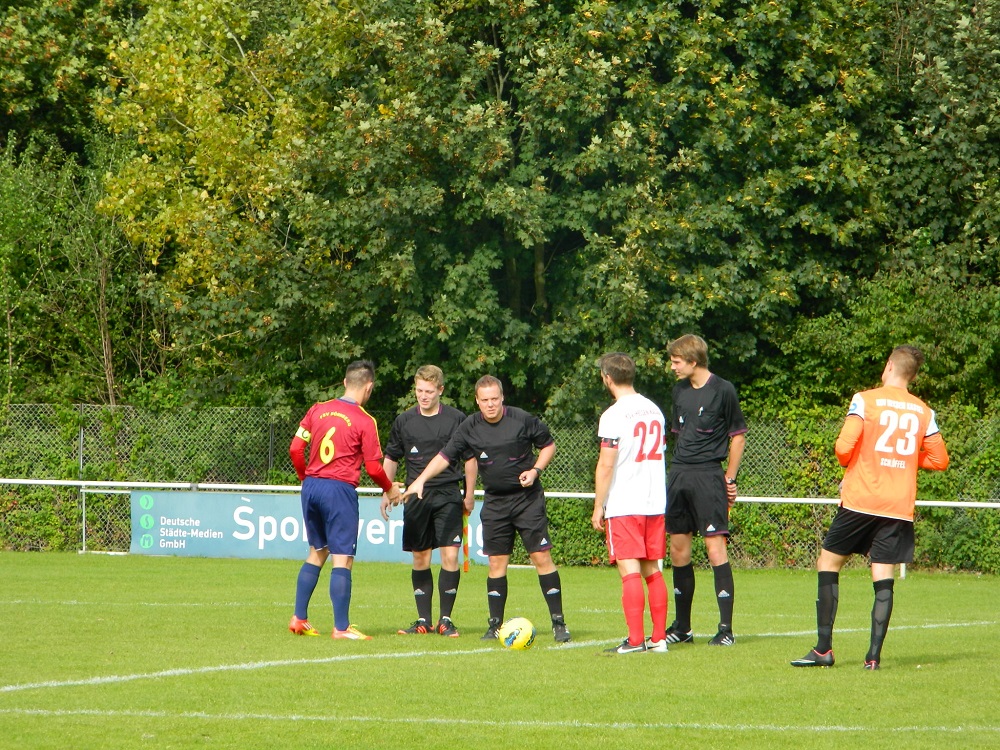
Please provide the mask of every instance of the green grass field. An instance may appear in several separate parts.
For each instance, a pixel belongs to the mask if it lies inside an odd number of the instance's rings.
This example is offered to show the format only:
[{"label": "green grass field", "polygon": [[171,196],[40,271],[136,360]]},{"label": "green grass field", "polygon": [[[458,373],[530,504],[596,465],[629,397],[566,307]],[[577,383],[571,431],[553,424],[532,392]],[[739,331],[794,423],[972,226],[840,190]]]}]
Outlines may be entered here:
[{"label": "green grass field", "polygon": [[[736,571],[736,647],[709,648],[717,617],[709,570],[699,571],[695,607],[696,644],[674,646],[669,653],[607,656],[600,652],[624,637],[618,576],[612,569],[562,569],[565,606],[574,642],[558,647],[552,640],[537,579],[531,570],[512,569],[507,616],[526,615],[541,627],[533,650],[512,653],[478,639],[486,625],[485,569],[478,567],[464,577],[454,617],[463,637],[397,636],[395,630],[415,619],[407,565],[357,563],[351,619],[375,639],[363,643],[291,636],[287,631],[298,562],[0,553],[0,747],[5,748],[534,748],[844,748],[877,743],[895,748],[994,747],[1000,744],[1000,723],[996,712],[998,660],[989,639],[997,628],[1000,579],[915,572],[897,583],[895,609],[879,673],[860,669],[867,646],[871,588],[865,569],[843,574],[835,647],[838,663],[833,669],[794,669],[787,664],[813,646],[815,575],[807,571]],[[312,623],[328,632],[333,624],[324,575],[310,611]]]}]

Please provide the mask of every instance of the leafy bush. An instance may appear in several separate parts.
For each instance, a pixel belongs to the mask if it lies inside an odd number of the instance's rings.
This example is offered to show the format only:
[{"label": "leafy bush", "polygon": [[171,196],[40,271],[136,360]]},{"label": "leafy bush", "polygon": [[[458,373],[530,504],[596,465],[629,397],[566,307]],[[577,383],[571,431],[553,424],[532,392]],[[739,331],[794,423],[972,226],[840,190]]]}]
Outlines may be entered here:
[{"label": "leafy bush", "polygon": [[[216,409],[157,412],[129,408],[26,406],[9,405],[0,417],[0,475],[8,477],[93,480],[210,482],[248,484],[293,484],[297,482],[286,451],[295,420],[272,420],[264,409]],[[833,456],[833,443],[843,418],[831,410],[785,406],[782,416],[751,418],[748,445],[740,475],[740,493],[745,497],[835,497],[842,472]],[[730,555],[737,566],[811,567],[836,506],[826,504],[739,502],[732,511]],[[939,411],[939,421],[953,460],[947,472],[920,472],[918,497],[922,500],[995,500],[1000,484],[1000,418],[982,418],[974,410],[949,406]],[[918,515],[916,564],[923,567],[1000,572],[1000,516],[995,509],[921,508]],[[80,497],[75,488],[0,487],[0,549],[78,549],[82,542]],[[548,504],[554,558],[559,565],[604,565],[607,557],[603,537],[591,528],[592,499],[549,497]],[[547,491],[592,492],[596,449],[592,424],[575,423],[551,426],[559,449],[544,478]],[[122,495],[87,494],[87,547],[127,550],[130,536],[127,502]],[[708,564],[703,543],[697,539],[692,553],[697,566]],[[529,560],[518,540],[512,560],[524,564]]]}]

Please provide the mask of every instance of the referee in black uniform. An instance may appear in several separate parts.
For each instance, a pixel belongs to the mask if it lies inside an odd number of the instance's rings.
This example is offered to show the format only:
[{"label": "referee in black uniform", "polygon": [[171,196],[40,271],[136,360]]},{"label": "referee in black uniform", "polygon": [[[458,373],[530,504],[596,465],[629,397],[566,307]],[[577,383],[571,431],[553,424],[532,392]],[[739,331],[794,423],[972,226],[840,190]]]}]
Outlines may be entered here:
[{"label": "referee in black uniform", "polygon": [[539,419],[523,410],[504,405],[502,383],[496,378],[487,374],[476,382],[476,399],[480,412],[469,417],[461,424],[445,447],[406,490],[404,496],[424,497],[425,483],[445,470],[456,459],[470,454],[476,458],[484,489],[484,503],[481,513],[485,552],[489,557],[489,574],[487,585],[489,612],[488,629],[481,639],[493,641],[503,620],[508,588],[506,572],[514,546],[515,532],[519,534],[539,577],[540,585],[550,613],[555,641],[562,643],[571,640],[563,614],[560,576],[552,559],[545,500],[539,476],[555,454],[555,444],[547,426]]},{"label": "referee in black uniform", "polygon": [[667,631],[666,641],[671,644],[692,642],[691,613],[695,582],[691,556],[693,535],[698,532],[703,537],[713,574],[720,619],[717,633],[709,642],[712,646],[734,646],[736,638],[733,631],[734,587],[732,569],[728,558],[729,512],[737,497],[736,479],[745,447],[747,428],[734,385],[709,371],[707,344],[701,337],[688,333],[670,343],[668,349],[672,369],[678,379],[672,394],[671,430],[675,438],[667,485],[666,531],[669,535],[676,618]]},{"label": "referee in black uniform", "polygon": [[[407,628],[398,630],[398,634],[423,634],[433,632],[450,637],[459,637],[459,632],[451,617],[460,581],[458,550],[462,543],[463,511],[470,513],[474,506],[474,492],[477,474],[476,461],[469,456],[463,465],[458,457],[428,485],[423,498],[404,507],[402,549],[413,554],[411,578],[418,618]],[[405,459],[407,483],[414,481],[445,445],[466,416],[462,411],[441,403],[444,386],[444,374],[438,366],[426,365],[416,370],[414,391],[418,405],[396,416],[385,450],[383,468],[388,476],[394,478],[401,460]],[[436,625],[431,625],[434,584],[431,562],[433,549],[439,549],[441,566],[438,581],[440,616]],[[391,504],[385,499],[381,505],[382,516],[387,521]],[[464,498],[462,489],[464,472]]]}]

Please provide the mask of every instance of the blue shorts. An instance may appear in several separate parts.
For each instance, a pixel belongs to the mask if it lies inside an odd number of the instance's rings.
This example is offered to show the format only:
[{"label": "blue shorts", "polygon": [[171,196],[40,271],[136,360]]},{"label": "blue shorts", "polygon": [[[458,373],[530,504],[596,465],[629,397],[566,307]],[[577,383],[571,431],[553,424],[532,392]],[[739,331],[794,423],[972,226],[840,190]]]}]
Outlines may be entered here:
[{"label": "blue shorts", "polygon": [[355,486],[337,480],[312,477],[306,477],[302,484],[301,499],[303,517],[310,546],[318,550],[326,547],[331,554],[355,556],[356,552],[360,516],[358,495]]}]

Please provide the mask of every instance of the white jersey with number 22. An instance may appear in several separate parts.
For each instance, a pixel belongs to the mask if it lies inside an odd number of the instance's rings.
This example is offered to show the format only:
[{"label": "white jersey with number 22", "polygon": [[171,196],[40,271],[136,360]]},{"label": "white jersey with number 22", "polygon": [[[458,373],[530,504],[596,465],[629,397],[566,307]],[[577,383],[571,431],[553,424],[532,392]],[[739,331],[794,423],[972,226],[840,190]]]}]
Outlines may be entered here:
[{"label": "white jersey with number 22", "polygon": [[665,450],[665,419],[659,407],[643,395],[636,393],[621,397],[601,415],[598,432],[602,447],[617,448],[617,459],[605,510],[605,517],[629,515],[654,515],[664,513],[666,505]]}]

